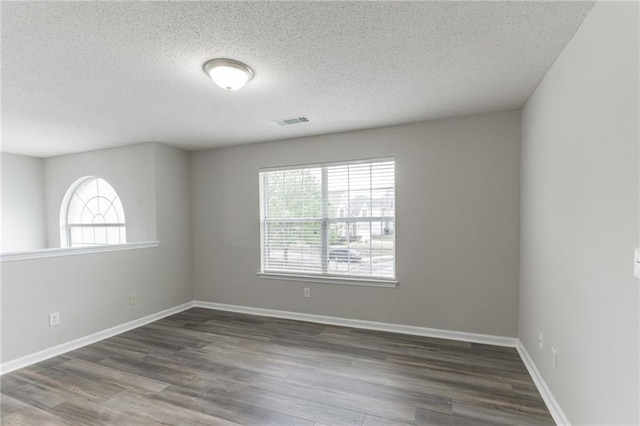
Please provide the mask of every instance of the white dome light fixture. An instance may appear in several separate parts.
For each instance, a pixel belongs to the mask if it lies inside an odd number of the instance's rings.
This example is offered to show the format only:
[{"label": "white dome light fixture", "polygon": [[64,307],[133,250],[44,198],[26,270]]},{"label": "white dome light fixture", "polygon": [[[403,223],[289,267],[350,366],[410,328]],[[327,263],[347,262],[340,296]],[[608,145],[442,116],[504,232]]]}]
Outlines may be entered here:
[{"label": "white dome light fixture", "polygon": [[251,68],[241,62],[229,59],[214,59],[205,63],[203,67],[204,70],[217,85],[228,91],[233,91],[242,88],[251,78],[252,80],[254,74]]}]

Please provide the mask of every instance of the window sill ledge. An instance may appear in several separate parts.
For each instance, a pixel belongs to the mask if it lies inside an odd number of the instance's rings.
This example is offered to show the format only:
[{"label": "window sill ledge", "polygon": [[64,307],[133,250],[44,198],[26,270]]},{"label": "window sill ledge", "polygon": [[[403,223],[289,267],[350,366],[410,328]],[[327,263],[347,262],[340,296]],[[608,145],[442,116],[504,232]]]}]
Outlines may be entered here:
[{"label": "window sill ledge", "polygon": [[0,262],[5,262],[27,260],[66,256],[73,256],[97,253],[120,251],[153,248],[160,247],[160,241],[146,241],[144,242],[137,242],[124,244],[110,245],[104,245],[92,247],[55,248],[43,249],[20,252],[9,252],[0,254]]},{"label": "window sill ledge", "polygon": [[258,272],[257,276],[264,279],[293,281],[312,282],[327,284],[346,285],[389,288],[396,288],[398,285],[398,281],[392,280],[373,279],[365,278],[330,277],[310,275]]}]

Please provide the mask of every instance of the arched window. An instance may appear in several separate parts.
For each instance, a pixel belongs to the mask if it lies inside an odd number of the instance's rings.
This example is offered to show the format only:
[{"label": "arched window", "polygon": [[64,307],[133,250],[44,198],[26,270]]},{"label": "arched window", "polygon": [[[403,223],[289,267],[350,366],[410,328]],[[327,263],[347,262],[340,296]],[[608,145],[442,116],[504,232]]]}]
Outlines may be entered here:
[{"label": "arched window", "polygon": [[102,178],[94,177],[85,177],[75,182],[68,190],[62,205],[60,217],[61,221],[61,247],[76,247],[126,243],[126,231],[124,210],[121,201],[113,187]]}]

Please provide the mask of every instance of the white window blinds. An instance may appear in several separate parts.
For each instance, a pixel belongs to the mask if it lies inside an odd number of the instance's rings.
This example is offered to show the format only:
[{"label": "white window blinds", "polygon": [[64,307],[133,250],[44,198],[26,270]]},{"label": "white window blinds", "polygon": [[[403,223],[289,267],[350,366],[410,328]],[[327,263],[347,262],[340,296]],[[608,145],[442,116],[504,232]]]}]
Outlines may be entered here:
[{"label": "white window blinds", "polygon": [[387,279],[395,279],[395,163],[393,159],[378,159],[263,171],[259,173],[260,187],[261,249],[262,272],[340,276]]}]

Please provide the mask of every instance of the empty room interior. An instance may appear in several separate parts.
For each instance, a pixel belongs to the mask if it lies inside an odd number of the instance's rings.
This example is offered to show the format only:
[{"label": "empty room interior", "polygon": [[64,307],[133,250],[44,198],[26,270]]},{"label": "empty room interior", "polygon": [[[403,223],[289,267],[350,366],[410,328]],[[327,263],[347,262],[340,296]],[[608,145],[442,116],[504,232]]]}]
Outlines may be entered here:
[{"label": "empty room interior", "polygon": [[634,1],[408,2],[1,2],[1,272],[0,423],[32,425],[489,425],[640,425],[640,57],[640,4]]}]

